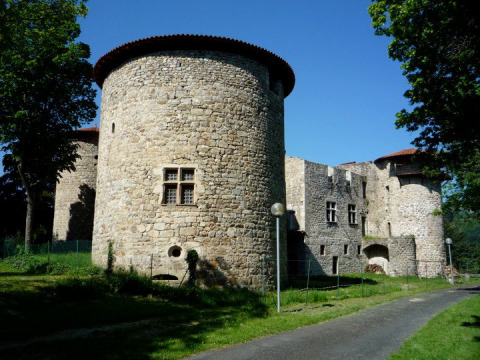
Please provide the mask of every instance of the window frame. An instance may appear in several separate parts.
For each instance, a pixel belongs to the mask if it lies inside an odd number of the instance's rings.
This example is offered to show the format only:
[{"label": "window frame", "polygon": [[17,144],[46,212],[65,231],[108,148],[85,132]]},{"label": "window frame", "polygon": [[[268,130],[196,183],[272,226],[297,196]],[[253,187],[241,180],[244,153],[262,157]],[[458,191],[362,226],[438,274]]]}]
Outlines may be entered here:
[{"label": "window frame", "polygon": [[[189,166],[181,167],[183,166],[168,166],[163,169],[163,192],[162,205],[171,206],[195,206],[197,201],[196,194],[196,182],[197,172],[196,168]],[[170,192],[167,190],[175,188],[175,201],[171,201]],[[191,195],[186,193],[187,190],[191,191]],[[190,176],[186,177],[187,172]]]},{"label": "window frame", "polygon": [[358,225],[357,207],[356,204],[348,204],[347,207],[347,211],[348,221],[349,225]]},{"label": "window frame", "polygon": [[337,203],[334,201],[327,201],[326,204],[326,219],[327,223],[337,223],[337,214],[336,216],[337,208]]}]

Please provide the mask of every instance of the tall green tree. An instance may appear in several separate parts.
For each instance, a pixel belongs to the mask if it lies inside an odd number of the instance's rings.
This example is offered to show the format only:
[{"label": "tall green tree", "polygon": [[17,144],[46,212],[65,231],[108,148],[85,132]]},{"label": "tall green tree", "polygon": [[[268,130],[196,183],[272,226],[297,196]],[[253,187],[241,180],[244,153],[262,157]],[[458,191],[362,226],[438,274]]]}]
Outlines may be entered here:
[{"label": "tall green tree", "polygon": [[477,1],[443,0],[373,0],[369,9],[376,35],[393,37],[388,49],[389,57],[400,62],[410,87],[404,94],[412,106],[409,110],[404,109],[397,113],[396,126],[418,134],[412,144],[432,154],[433,162],[427,164],[427,173],[438,176],[440,171],[448,173],[453,180],[447,192],[447,209],[464,209],[480,215],[480,13],[477,7]]},{"label": "tall green tree", "polygon": [[32,239],[32,225],[36,202],[49,184],[55,183],[61,171],[74,169],[74,162],[77,157],[75,144],[71,140],[71,134],[73,130],[91,121],[96,114],[96,106],[94,102],[95,92],[92,86],[92,66],[87,60],[91,54],[88,45],[76,41],[81,32],[77,19],[86,16],[87,8],[84,0],[0,0],[0,138],[3,150],[6,154],[3,162],[5,171],[14,173],[21,181],[27,202],[25,236],[25,242],[27,249]]}]

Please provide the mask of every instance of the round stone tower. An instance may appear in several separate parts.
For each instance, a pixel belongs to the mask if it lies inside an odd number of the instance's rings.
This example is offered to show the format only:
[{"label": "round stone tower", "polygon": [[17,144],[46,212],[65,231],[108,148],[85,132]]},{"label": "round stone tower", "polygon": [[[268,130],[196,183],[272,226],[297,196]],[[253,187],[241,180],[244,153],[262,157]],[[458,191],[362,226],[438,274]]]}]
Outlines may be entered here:
[{"label": "round stone tower", "polygon": [[196,250],[200,256],[199,270],[205,282],[258,286],[261,282],[261,258],[274,253],[274,219],[270,213],[270,206],[277,201],[285,204],[284,145],[284,99],[294,88],[294,73],[286,62],[267,50],[236,40],[209,36],[175,35],[143,39],[120,46],[100,58],[94,69],[95,80],[102,89],[101,127],[93,241],[93,262],[104,267],[107,263],[108,243],[112,241],[116,268],[132,268],[158,277],[183,279],[188,267],[184,259],[189,250]]},{"label": "round stone tower", "polygon": [[92,240],[96,179],[99,130],[96,126],[91,128],[82,129],[75,131],[75,141],[78,146],[77,153],[80,157],[75,161],[75,172],[63,171],[61,177],[56,185],[54,217],[53,232],[53,240]]},{"label": "round stone tower", "polygon": [[[423,277],[433,277],[443,273],[445,264],[445,252],[443,222],[443,216],[435,215],[435,211],[440,210],[442,201],[440,181],[427,178],[423,175],[420,163],[415,160],[414,155],[423,156],[415,149],[406,149],[380,158],[375,161],[378,179],[377,187],[377,205],[384,204],[378,207],[376,232],[389,238],[395,237],[414,238],[415,245],[417,273]],[[405,251],[397,251],[397,255],[403,257],[408,253],[408,245],[405,241]],[[402,248],[402,242],[396,242],[396,246]]]}]

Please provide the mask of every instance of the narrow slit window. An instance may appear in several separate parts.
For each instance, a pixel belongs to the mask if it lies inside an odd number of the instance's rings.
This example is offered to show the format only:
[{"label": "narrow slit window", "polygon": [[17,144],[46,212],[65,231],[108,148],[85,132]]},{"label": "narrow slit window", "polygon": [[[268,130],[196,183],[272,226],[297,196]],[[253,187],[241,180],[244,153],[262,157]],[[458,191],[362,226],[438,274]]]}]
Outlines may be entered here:
[{"label": "narrow slit window", "polygon": [[326,245],[320,245],[320,255],[325,255]]}]

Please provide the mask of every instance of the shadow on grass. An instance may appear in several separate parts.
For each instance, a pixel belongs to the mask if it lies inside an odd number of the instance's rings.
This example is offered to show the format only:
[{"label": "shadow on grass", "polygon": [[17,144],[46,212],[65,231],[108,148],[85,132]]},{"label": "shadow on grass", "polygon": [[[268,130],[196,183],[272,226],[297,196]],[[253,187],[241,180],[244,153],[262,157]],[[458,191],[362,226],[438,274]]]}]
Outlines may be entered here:
[{"label": "shadow on grass", "polygon": [[475,327],[480,328],[480,316],[474,315],[472,316],[474,320],[473,322],[463,322],[461,325],[465,327]]},{"label": "shadow on grass", "polygon": [[[321,289],[330,290],[336,290],[337,282],[339,282],[342,288],[352,286],[360,285],[362,281],[361,277],[345,276],[340,276],[339,278],[336,276],[315,276],[309,278],[309,288]],[[302,289],[306,287],[307,281],[306,277],[298,277],[296,278],[290,278],[289,280],[288,287],[295,289]],[[362,282],[366,285],[376,285],[379,283],[376,281],[368,278],[364,278]]]},{"label": "shadow on grass", "polygon": [[20,272],[0,272],[0,277],[13,277],[11,276],[17,277],[24,276],[28,276],[27,274]]},{"label": "shadow on grass", "polygon": [[[128,326],[109,330],[88,331],[82,336],[77,335],[73,338],[66,334],[52,341],[40,342],[9,349],[1,349],[2,359],[17,359],[21,358],[38,359],[76,359],[80,358],[111,359],[150,359],[156,355],[162,359],[166,353],[168,358],[174,357],[177,350],[181,354],[202,350],[202,343],[213,332],[220,329],[239,326],[243,320],[255,317],[265,317],[267,312],[260,295],[244,289],[206,290],[195,288],[175,288],[153,285],[146,280],[135,281],[126,276],[108,280],[103,277],[93,277],[86,279],[68,279],[60,284],[26,290],[7,291],[0,293],[0,336],[2,340],[0,347],[10,341],[20,341],[74,329],[102,327],[123,323],[133,323]],[[148,318],[148,322],[138,322]]]}]

